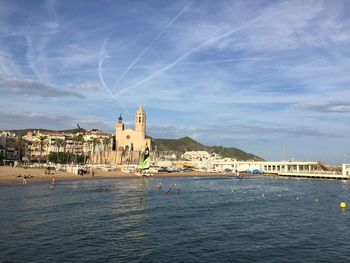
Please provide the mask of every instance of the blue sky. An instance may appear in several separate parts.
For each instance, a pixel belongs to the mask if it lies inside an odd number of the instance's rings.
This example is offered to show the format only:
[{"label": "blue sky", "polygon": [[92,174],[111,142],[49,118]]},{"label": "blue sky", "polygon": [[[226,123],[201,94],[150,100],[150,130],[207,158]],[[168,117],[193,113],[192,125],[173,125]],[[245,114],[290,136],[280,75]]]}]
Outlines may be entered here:
[{"label": "blue sky", "polygon": [[143,105],[147,113],[148,122],[147,133],[156,138],[175,138],[190,136],[205,144],[240,148],[269,160],[318,160],[337,163],[350,162],[350,70],[350,1],[223,1],[185,0],[163,1],[116,1],[109,0],[63,1],[0,1],[0,129],[26,128],[31,127],[54,129],[73,128],[78,123],[85,128],[98,128],[111,133],[120,112],[129,128],[133,125],[135,112],[139,104]]}]

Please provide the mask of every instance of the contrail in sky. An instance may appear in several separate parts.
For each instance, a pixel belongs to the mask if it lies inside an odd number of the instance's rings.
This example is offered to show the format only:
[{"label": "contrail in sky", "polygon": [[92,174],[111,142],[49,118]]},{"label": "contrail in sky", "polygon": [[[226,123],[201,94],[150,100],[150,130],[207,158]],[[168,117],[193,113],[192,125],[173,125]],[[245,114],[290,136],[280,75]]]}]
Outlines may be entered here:
[{"label": "contrail in sky", "polygon": [[116,93],[117,96],[123,93],[124,93],[130,89],[137,87],[146,82],[152,79],[158,75],[164,72],[172,67],[180,61],[187,57],[201,48],[206,45],[211,44],[229,36],[230,35],[239,31],[245,28],[259,20],[263,15],[263,14],[259,16],[240,26],[232,30],[222,34],[213,39],[210,39],[204,42],[198,46],[191,49],[164,67],[156,71],[137,83],[133,85],[123,89]]},{"label": "contrail in sky", "polygon": [[[193,62],[189,62],[177,63],[177,65],[192,65],[213,64],[218,64],[223,63],[238,62],[251,61],[264,60],[264,58],[262,57],[252,57],[248,58],[236,58],[232,59],[214,60],[199,61]],[[135,66],[132,68],[139,68],[137,69],[148,68],[152,68],[161,66],[165,66],[168,65],[164,63],[162,64],[148,64]],[[84,69],[86,70],[81,70],[71,71],[73,70],[62,71],[57,74],[63,75],[74,72],[88,72],[97,70],[95,69]],[[114,70],[125,69],[125,67],[121,66],[117,67],[104,67],[104,70]],[[282,56],[277,57],[281,59]],[[284,56],[282,57],[286,57],[288,56]]]},{"label": "contrail in sky", "polygon": [[150,43],[139,55],[128,67],[122,74],[119,78],[114,86],[114,88],[118,86],[121,80],[127,75],[130,70],[141,58],[148,50],[148,49],[152,47],[152,46],[163,34],[177,19],[180,15],[181,16],[184,11],[192,5],[192,2],[186,6],[169,22],[161,31]]},{"label": "contrail in sky", "polygon": [[105,46],[107,42],[107,39],[105,39],[101,47],[100,52],[100,59],[98,65],[98,72],[100,80],[102,85],[108,92],[112,97],[113,98],[120,104],[125,111],[126,112],[128,113],[128,111],[124,105],[120,102],[118,100],[116,97],[108,87],[105,82],[103,76],[103,70],[102,66],[103,66],[104,59],[108,57],[107,55],[106,57],[106,50]]}]

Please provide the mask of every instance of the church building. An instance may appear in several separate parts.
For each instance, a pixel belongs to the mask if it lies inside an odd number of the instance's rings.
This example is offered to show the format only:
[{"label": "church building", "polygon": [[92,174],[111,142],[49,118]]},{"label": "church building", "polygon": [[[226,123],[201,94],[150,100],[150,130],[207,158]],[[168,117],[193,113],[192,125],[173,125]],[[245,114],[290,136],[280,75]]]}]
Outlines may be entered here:
[{"label": "church building", "polygon": [[116,125],[116,148],[117,152],[121,153],[121,152],[125,153],[132,152],[143,152],[147,146],[151,149],[151,139],[146,137],[146,114],[141,105],[140,105],[136,113],[135,120],[135,130],[129,129],[125,129],[122,117],[120,116]]}]

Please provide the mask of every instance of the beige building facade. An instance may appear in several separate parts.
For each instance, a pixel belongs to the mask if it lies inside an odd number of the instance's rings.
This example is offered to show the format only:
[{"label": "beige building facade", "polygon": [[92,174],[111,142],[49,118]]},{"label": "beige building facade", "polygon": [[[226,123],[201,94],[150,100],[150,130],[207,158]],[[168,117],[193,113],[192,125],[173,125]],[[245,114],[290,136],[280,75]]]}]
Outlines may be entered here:
[{"label": "beige building facade", "polygon": [[[89,157],[88,163],[109,163],[116,154],[112,151],[113,145],[113,140],[111,134],[105,133],[96,129],[74,134],[73,133],[42,131],[29,131],[23,138],[27,141],[26,150],[26,155],[28,159],[33,161],[46,160],[48,156],[51,152],[62,152],[76,154],[78,155],[85,154]],[[40,144],[40,138],[44,139]],[[81,140],[78,140],[79,136]]]},{"label": "beige building facade", "polygon": [[122,117],[120,116],[116,125],[116,149],[118,153],[117,155],[118,157],[117,163],[123,163],[122,157],[131,158],[133,162],[138,161],[135,159],[138,159],[147,146],[151,149],[151,139],[146,137],[146,114],[144,110],[141,105],[140,105],[136,113],[135,118],[135,130],[129,129],[125,129],[125,125],[124,125]]}]

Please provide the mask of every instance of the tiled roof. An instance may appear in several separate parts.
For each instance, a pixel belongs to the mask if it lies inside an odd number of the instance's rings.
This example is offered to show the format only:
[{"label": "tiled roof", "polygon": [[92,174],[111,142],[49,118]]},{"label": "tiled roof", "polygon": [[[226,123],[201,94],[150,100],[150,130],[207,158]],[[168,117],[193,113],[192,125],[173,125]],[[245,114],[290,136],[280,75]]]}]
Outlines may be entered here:
[{"label": "tiled roof", "polygon": [[39,132],[42,134],[54,136],[62,136],[65,134],[62,132],[56,132],[42,131],[43,132]]}]

